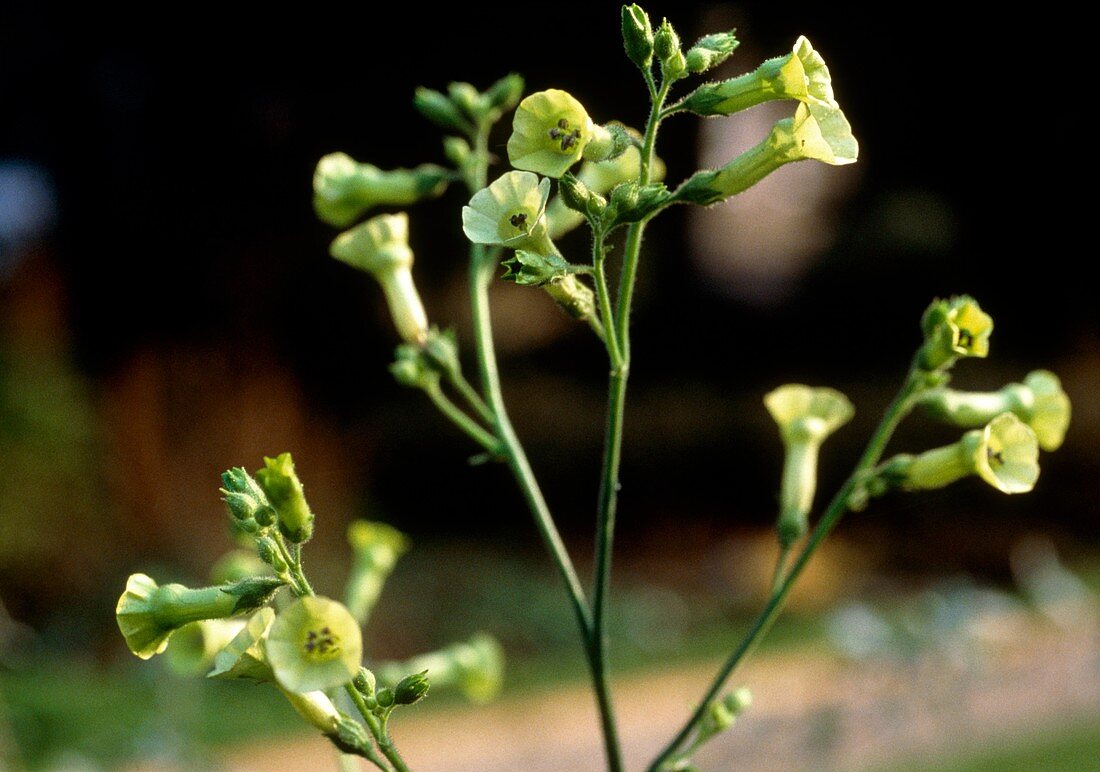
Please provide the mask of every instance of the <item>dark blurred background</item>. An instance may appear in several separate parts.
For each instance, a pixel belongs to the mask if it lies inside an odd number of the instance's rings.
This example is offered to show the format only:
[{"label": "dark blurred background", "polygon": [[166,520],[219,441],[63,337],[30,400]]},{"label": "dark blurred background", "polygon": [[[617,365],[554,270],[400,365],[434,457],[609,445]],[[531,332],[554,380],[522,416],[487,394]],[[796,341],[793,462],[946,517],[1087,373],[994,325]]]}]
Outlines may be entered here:
[{"label": "dark blurred background", "polygon": [[[217,489],[221,470],[292,449],[318,515],[317,572],[337,578],[343,524],[357,515],[389,520],[427,548],[492,543],[545,567],[529,518],[504,468],[466,465],[473,448],[417,394],[398,388],[385,370],[396,341],[376,286],[326,256],[334,231],[315,220],[310,204],[312,171],[319,156],[338,149],[385,168],[443,161],[439,131],[412,110],[413,87],[467,79],[482,88],[513,69],[527,77],[528,91],[561,86],[580,98],[597,121],[644,122],[644,86],[620,49],[617,4],[423,7],[407,3],[340,13],[318,5],[285,13],[180,10],[163,21],[95,5],[73,10],[49,3],[8,2],[0,17],[0,595],[9,615],[44,645],[110,663],[123,654],[111,611],[128,572],[155,569],[197,581],[228,544]],[[735,201],[704,213],[678,208],[649,229],[640,281],[619,526],[623,563],[695,592],[694,558],[737,533],[764,532],[773,516],[782,450],[760,396],[788,380],[831,385],[850,394],[858,417],[825,448],[821,487],[836,488],[899,382],[918,339],[918,317],[934,295],[972,293],[997,321],[989,360],[959,365],[956,385],[992,389],[1043,366],[1061,375],[1076,411],[1064,449],[1044,459],[1035,493],[1010,499],[974,481],[926,496],[892,498],[846,520],[840,532],[876,564],[903,578],[964,572],[991,582],[1008,581],[1010,546],[1033,532],[1048,534],[1064,555],[1079,559],[1097,548],[1100,333],[1094,287],[1078,273],[1088,257],[1090,140],[1082,117],[1089,77],[1071,50],[1077,30],[1050,7],[963,22],[950,6],[886,5],[859,12],[834,5],[682,3],[647,6],[655,20],[668,13],[687,45],[705,32],[736,27],[743,43],[718,76],[740,74],[807,35],[824,55],[862,151],[854,167],[794,164]],[[587,564],[601,448],[606,366],[601,347],[534,289],[495,287],[497,330],[508,402],[559,523],[582,565]],[[464,247],[458,210],[467,196],[457,188],[411,212],[416,277],[433,322],[454,328],[469,354]],[[791,104],[704,123],[684,115],[665,124],[659,148],[673,183],[758,141]],[[900,432],[895,448],[914,451],[951,441],[957,433],[915,419]],[[588,246],[579,232],[562,243],[567,256],[580,262]],[[493,141],[501,156],[508,131],[502,124]]]}]

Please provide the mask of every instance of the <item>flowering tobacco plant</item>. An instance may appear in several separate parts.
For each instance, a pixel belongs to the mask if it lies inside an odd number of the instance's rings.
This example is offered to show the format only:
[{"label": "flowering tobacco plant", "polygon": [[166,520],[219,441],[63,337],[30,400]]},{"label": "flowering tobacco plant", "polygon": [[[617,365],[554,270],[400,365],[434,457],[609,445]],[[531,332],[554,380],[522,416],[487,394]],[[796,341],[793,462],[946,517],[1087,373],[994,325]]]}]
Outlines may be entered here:
[{"label": "flowering tobacco plant", "polygon": [[[709,206],[739,194],[786,164],[806,160],[841,166],[857,161],[859,146],[835,97],[828,65],[804,36],[790,50],[733,79],[702,83],[673,101],[672,90],[728,59],[739,45],[732,31],[706,35],[686,50],[667,19],[655,28],[642,7],[622,7],[622,37],[626,55],[639,70],[650,101],[648,117],[638,130],[616,121],[601,123],[575,97],[557,88],[526,95],[520,75],[508,75],[481,92],[468,83],[451,83],[446,93],[421,87],[415,94],[416,109],[447,132],[442,144],[451,168],[431,164],[389,171],[334,152],[319,161],[314,179],[314,207],[322,221],[345,230],[331,243],[332,256],[375,277],[401,340],[390,372],[400,384],[421,390],[482,452],[481,460],[505,464],[518,486],[567,592],[592,678],[609,770],[623,769],[608,671],[607,610],[626,394],[631,364],[631,307],[647,224],[674,204]],[[132,575],[117,607],[118,624],[132,653],[143,658],[180,646],[179,660],[211,668],[209,676],[271,682],[304,718],[346,753],[362,756],[383,770],[406,770],[387,728],[392,711],[422,698],[430,685],[456,687],[477,703],[491,698],[500,686],[500,647],[485,634],[406,661],[362,666],[361,628],[397,559],[408,547],[403,535],[382,523],[354,523],[348,535],[354,558],[342,602],[316,595],[304,573],[301,554],[316,525],[289,454],[282,454],[252,475],[239,467],[225,472],[222,488],[232,521],[256,553],[213,586],[200,589],[158,584],[145,574]],[[1056,376],[1043,370],[989,394],[958,391],[946,385],[958,359],[988,356],[993,320],[968,295],[933,301],[921,320],[922,339],[899,389],[847,479],[822,509],[815,510],[818,457],[826,439],[852,419],[852,403],[835,389],[788,383],[766,394],[764,405],[776,422],[785,452],[776,524],[778,557],[770,597],[683,724],[648,767],[652,772],[692,768],[694,751],[732,725],[752,701],[746,686],[726,691],[730,677],[774,621],[809,560],[843,515],[889,493],[939,488],[972,474],[1005,493],[1026,493],[1038,480],[1038,453],[1061,445],[1071,408]],[[589,591],[580,580],[509,417],[497,372],[488,289],[497,278],[545,290],[569,316],[585,323],[606,349],[610,376],[604,457],[595,518],[595,578]],[[454,182],[465,185],[471,198],[454,221],[469,241],[469,290],[477,371],[472,383],[463,373],[456,336],[431,324],[416,288],[407,213],[390,211],[353,224],[376,208],[393,209],[436,197]],[[655,149],[662,122],[685,113],[721,119],[776,99],[795,103],[758,144],[716,169],[703,169],[670,187]],[[953,445],[882,459],[894,430],[919,406],[931,417],[967,430]],[[489,131],[511,111],[512,133],[506,144],[509,169],[490,171]],[[592,234],[588,258],[568,260],[555,241],[585,223]]]}]

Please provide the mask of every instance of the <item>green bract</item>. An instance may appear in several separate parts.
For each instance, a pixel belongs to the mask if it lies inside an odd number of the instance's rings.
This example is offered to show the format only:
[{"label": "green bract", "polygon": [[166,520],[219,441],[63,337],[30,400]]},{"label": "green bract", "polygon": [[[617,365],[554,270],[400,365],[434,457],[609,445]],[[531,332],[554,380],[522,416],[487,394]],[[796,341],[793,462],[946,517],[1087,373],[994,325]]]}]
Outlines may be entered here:
[{"label": "green bract", "polygon": [[322,221],[338,227],[347,226],[371,208],[382,205],[403,206],[440,195],[447,187],[449,176],[448,170],[433,164],[424,164],[412,169],[400,169],[384,171],[372,165],[357,162],[346,154],[337,152],[325,156],[318,162],[313,181],[315,211]]},{"label": "green bract", "polygon": [[[595,125],[581,104],[567,92],[555,88],[529,95],[519,105],[513,118],[513,132],[507,143],[508,158],[514,167],[555,178],[559,177],[585,155],[595,153],[596,159],[606,157],[610,151],[611,137],[606,130]],[[597,145],[587,154],[586,149],[594,140]]]},{"label": "green bract", "polygon": [[785,449],[785,458],[781,482],[780,511],[777,527],[781,543],[786,546],[805,533],[816,489],[817,464],[820,446],[828,436],[851,419],[855,410],[847,397],[838,391],[828,388],[814,388],[799,384],[787,384],[769,393],[764,398],[765,406],[778,425]]},{"label": "green bract", "polygon": [[405,213],[374,217],[339,235],[330,246],[330,255],[348,264],[372,274],[382,288],[396,328],[401,338],[409,343],[424,344],[429,330],[427,316],[412,278],[413,253],[408,244],[408,219]]},{"label": "green bract", "polygon": [[352,680],[358,672],[362,655],[361,633],[357,622],[343,605],[330,599],[318,596],[301,597],[278,614],[267,635],[265,642],[266,657],[279,684],[290,692],[307,692],[340,686]]},{"label": "green bract", "polygon": [[550,186],[549,178],[540,180],[536,174],[523,171],[513,171],[504,174],[487,187],[476,193],[462,211],[463,230],[471,242],[479,244],[499,245],[514,249],[526,249],[542,254],[554,251],[548,239],[544,217]]}]

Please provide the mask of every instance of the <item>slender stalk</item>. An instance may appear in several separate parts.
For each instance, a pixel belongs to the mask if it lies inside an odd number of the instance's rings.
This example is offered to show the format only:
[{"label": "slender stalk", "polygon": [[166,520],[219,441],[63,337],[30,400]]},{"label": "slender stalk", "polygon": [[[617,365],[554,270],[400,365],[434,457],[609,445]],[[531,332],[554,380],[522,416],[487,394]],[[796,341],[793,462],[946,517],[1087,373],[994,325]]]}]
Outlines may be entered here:
[{"label": "slender stalk", "polygon": [[784,578],[786,565],[792,546],[789,544],[781,546],[778,554],[771,584],[771,591],[773,594],[777,592]]},{"label": "slender stalk", "polygon": [[618,336],[615,332],[614,325],[614,316],[604,267],[605,253],[603,233],[597,232],[593,234],[593,245],[592,252],[593,268],[592,272],[594,276],[601,317],[605,330],[610,326],[612,331],[610,336],[605,335],[601,336],[606,345],[613,369],[618,369],[622,364],[621,354],[619,349]]},{"label": "slender stalk", "polygon": [[[384,724],[373,713],[366,704],[364,698],[351,683],[345,684],[345,690],[363,718],[368,728],[377,741],[379,748],[389,761],[393,769],[399,772],[408,772],[408,768],[393,743]],[[386,770],[390,769],[389,765],[384,765],[372,759],[381,769]]]},{"label": "slender stalk", "polygon": [[500,453],[500,443],[498,439],[475,422],[443,393],[438,383],[433,381],[427,384],[424,388],[425,392],[440,411],[454,424],[489,453],[494,456]]},{"label": "slender stalk", "polygon": [[[629,314],[642,238],[645,223],[635,223],[628,231],[622,273],[620,277],[617,312],[613,319],[603,266],[604,252],[602,234],[595,234],[593,260],[602,313],[609,328],[607,344],[611,367],[608,389],[608,408],[597,516],[592,620],[591,658],[593,662],[593,682],[599,704],[610,771],[617,772],[623,768],[610,687],[608,654],[609,642],[606,620],[621,460],[621,452],[630,357]],[[651,77],[646,80],[653,98],[643,146],[640,185],[649,182],[661,106],[667,94],[668,83],[656,91]]]},{"label": "slender stalk", "polygon": [[889,406],[852,473],[832,499],[786,576],[773,593],[745,636],[720,669],[693,713],[682,729],[648,767],[648,772],[661,772],[702,720],[711,701],[716,698],[730,676],[770,628],[781,610],[795,582],[820,545],[836,525],[848,507],[850,497],[869,470],[877,464],[896,427],[915,404],[915,398],[921,387],[922,382],[914,366],[910,371],[904,384]]},{"label": "slender stalk", "polygon": [[448,381],[485,423],[492,424],[495,419],[491,410],[482,398],[460,371],[449,376]]}]

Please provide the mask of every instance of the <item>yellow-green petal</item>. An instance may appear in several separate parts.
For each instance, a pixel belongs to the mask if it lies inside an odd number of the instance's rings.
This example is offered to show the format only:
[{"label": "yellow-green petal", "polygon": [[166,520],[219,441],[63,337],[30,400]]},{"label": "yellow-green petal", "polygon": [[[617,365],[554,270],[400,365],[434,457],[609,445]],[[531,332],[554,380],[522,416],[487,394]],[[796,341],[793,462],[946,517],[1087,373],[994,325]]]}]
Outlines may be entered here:
[{"label": "yellow-green petal", "polygon": [[811,387],[800,384],[788,384],[775,389],[764,397],[765,406],[776,422],[785,438],[822,440],[851,419],[854,414],[854,408],[846,396],[837,390],[825,387]]},{"label": "yellow-green petal", "polygon": [[280,686],[292,692],[308,692],[340,686],[352,680],[358,672],[362,657],[362,643],[359,625],[343,605],[333,600],[319,596],[306,596],[297,600],[278,614],[267,635],[264,646],[266,657]]},{"label": "yellow-green petal", "polygon": [[1023,383],[1031,392],[1032,402],[1025,410],[1027,414],[1024,418],[1035,433],[1039,444],[1042,449],[1049,452],[1055,450],[1061,446],[1071,418],[1071,403],[1063,389],[1060,381],[1054,373],[1044,370],[1037,370],[1028,374]]},{"label": "yellow-green petal", "polygon": [[1013,494],[1027,492],[1032,489],[1039,476],[1038,455],[1038,442],[1034,431],[1012,413],[1004,413],[992,420],[982,432],[982,440],[974,459],[978,475],[992,486],[1005,493]]},{"label": "yellow-green petal", "polygon": [[540,181],[538,175],[524,171],[513,171],[504,174],[488,186],[475,194],[462,212],[464,232],[473,243],[499,245],[511,248],[523,248],[531,242],[546,238],[544,216],[550,189],[550,180],[545,178]]},{"label": "yellow-green petal", "polygon": [[555,178],[559,177],[581,158],[586,146],[593,139],[593,122],[580,102],[566,92],[557,88],[530,94],[519,105],[513,118],[513,132],[508,141],[507,148],[509,159],[514,167]]}]

